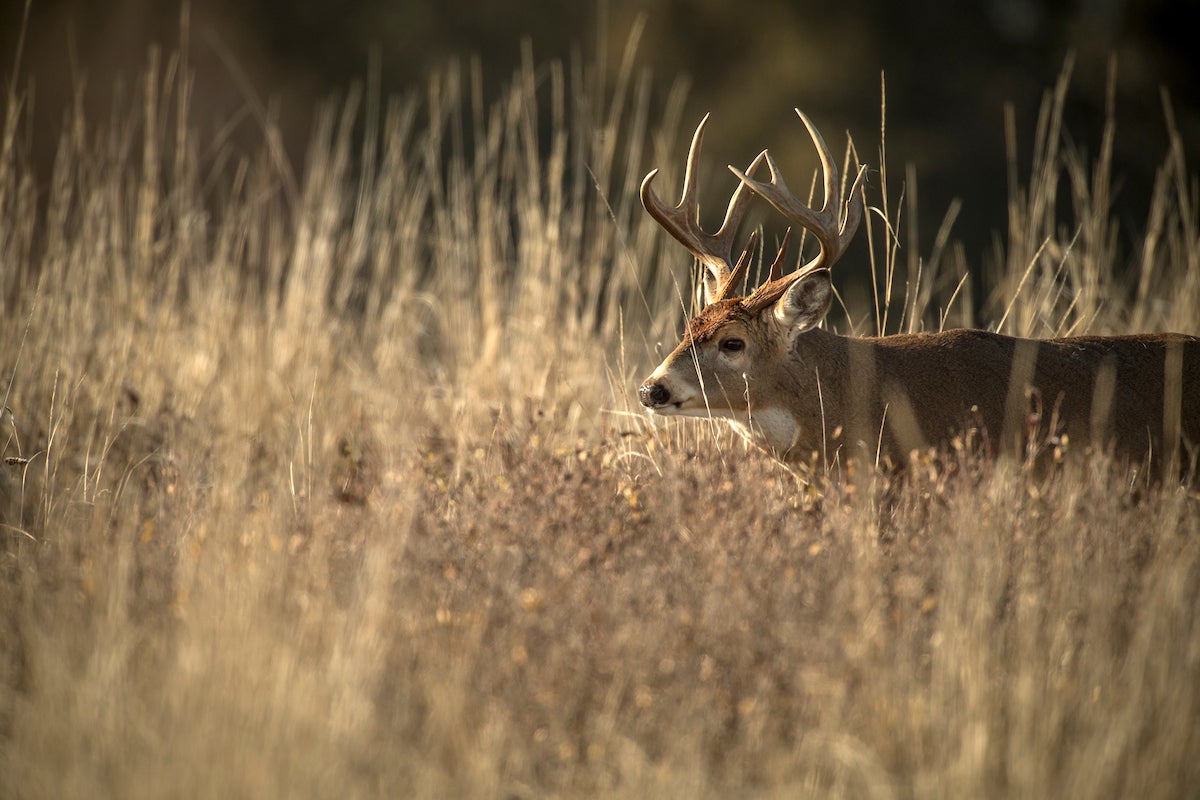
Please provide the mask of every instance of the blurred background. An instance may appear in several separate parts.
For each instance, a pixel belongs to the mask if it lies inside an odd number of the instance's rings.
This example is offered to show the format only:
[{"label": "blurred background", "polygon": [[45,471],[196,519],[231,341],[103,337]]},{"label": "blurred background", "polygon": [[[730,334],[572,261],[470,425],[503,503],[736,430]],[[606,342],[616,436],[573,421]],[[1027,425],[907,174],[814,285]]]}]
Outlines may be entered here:
[{"label": "blurred background", "polygon": [[[1169,147],[1163,99],[1170,103],[1192,167],[1200,150],[1200,58],[1186,2],[1163,0],[979,0],[970,4],[931,0],[843,0],[833,3],[804,0],[615,0],[579,3],[477,0],[195,0],[187,7],[189,59],[196,74],[194,120],[217,131],[255,104],[266,104],[281,123],[290,156],[300,162],[319,100],[338,97],[377,68],[382,94],[425,92],[434,74],[476,56],[493,98],[509,79],[527,41],[536,62],[575,56],[615,74],[632,29],[644,23],[636,68],[651,71],[655,95],[663,101],[681,78],[689,83],[684,124],[688,129],[706,111],[714,112],[705,157],[715,163],[745,163],[765,146],[785,162],[812,164],[811,147],[790,109],[799,105],[818,123],[837,154],[851,131],[864,161],[878,165],[882,77],[886,77],[887,156],[896,185],[912,163],[919,178],[921,240],[926,247],[954,199],[963,201],[953,230],[974,262],[1006,223],[1005,103],[1012,103],[1022,173],[1027,173],[1039,105],[1070,57],[1073,63],[1066,127],[1075,145],[1093,155],[1098,148],[1111,84],[1116,120],[1116,207],[1131,242],[1144,221],[1154,173]],[[0,10],[0,80],[27,93],[32,109],[25,137],[38,162],[49,169],[65,110],[77,95],[90,113],[104,115],[115,97],[137,81],[152,43],[169,52],[180,46],[181,5],[167,0],[34,0],[17,63],[25,2],[6,0]]]}]

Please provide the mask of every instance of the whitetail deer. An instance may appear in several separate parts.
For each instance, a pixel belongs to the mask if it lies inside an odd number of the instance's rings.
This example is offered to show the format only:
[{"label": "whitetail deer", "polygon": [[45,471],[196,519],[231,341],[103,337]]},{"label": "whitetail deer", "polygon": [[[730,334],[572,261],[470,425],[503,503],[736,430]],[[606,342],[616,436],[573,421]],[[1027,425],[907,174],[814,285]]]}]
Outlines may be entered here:
[{"label": "whitetail deer", "polygon": [[[854,456],[903,465],[911,453],[974,439],[987,451],[1026,455],[1047,442],[1076,453],[1110,451],[1160,472],[1162,463],[1193,454],[1200,441],[1200,338],[1175,333],[1029,340],[975,329],[860,338],[837,335],[819,327],[832,303],[831,266],[842,256],[862,217],[862,168],[844,204],[838,172],[825,143],[812,122],[797,109],[818,151],[823,173],[824,203],[819,211],[804,205],[789,191],[770,155],[764,150],[744,172],[728,167],[739,179],[720,230],[710,235],[699,226],[697,168],[707,115],[696,130],[688,156],[682,198],[676,208],[666,208],[650,186],[658,170],[648,173],[641,186],[642,204],[660,225],[691,252],[704,268],[705,308],[688,323],[681,342],[639,388],[640,403],[655,414],[728,418],[736,427],[784,460],[832,462]],[[733,239],[754,195],[762,197],[790,222],[814,233],[820,249],[814,259],[787,275],[782,274],[789,237],[785,235],[766,281],[746,296],[736,296],[757,247],[754,233],[736,263],[732,261]],[[750,177],[765,159],[771,175],[766,183]]]}]

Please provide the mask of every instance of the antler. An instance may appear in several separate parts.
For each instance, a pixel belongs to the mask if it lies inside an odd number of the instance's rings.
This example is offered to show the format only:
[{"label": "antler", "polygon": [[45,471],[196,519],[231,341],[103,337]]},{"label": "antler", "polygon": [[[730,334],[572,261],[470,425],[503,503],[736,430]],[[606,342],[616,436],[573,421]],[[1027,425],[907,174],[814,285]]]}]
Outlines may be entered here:
[{"label": "antler", "polygon": [[752,237],[735,266],[731,261],[734,238],[753,197],[754,184],[746,176],[760,164],[767,152],[760,153],[743,173],[734,171],[742,181],[731,197],[723,223],[715,234],[709,234],[700,227],[696,175],[704,131],[710,115],[706,114],[696,129],[688,155],[682,196],[677,206],[668,209],[650,186],[658,170],[653,170],[643,179],[640,192],[643,205],[654,219],[697,258],[707,271],[705,282],[706,303],[710,304],[726,297],[741,279],[750,261],[757,237]]},{"label": "antler", "polygon": [[729,168],[746,186],[765,199],[787,219],[814,233],[820,246],[817,256],[807,264],[786,276],[781,276],[781,267],[787,245],[786,235],[771,269],[768,280],[742,302],[750,310],[759,310],[775,302],[800,277],[815,270],[829,267],[841,257],[855,233],[861,219],[863,207],[859,189],[867,168],[861,167],[851,190],[844,217],[840,216],[843,204],[838,170],[820,133],[804,113],[795,108],[796,113],[805,125],[818,151],[823,171],[824,203],[819,212],[801,203],[786,186],[773,159],[763,151],[771,174],[770,182],[761,182],[734,168]]}]

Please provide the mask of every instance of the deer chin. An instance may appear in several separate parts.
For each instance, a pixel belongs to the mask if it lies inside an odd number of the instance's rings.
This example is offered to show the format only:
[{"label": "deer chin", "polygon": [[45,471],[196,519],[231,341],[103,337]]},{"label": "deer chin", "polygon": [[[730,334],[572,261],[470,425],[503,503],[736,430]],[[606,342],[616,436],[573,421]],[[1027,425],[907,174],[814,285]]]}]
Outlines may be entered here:
[{"label": "deer chin", "polygon": [[647,410],[651,413],[662,416],[671,416],[727,420],[735,430],[749,441],[766,447],[778,453],[786,453],[794,444],[799,433],[799,427],[790,411],[779,408],[762,408],[749,411],[720,408],[706,405],[700,397],[695,403],[688,399]]},{"label": "deer chin", "polygon": [[651,414],[663,416],[676,416],[702,418],[726,418],[733,419],[737,417],[733,412],[709,406],[701,395],[694,398],[686,398],[682,400],[673,401],[662,406],[649,407],[645,409]]}]

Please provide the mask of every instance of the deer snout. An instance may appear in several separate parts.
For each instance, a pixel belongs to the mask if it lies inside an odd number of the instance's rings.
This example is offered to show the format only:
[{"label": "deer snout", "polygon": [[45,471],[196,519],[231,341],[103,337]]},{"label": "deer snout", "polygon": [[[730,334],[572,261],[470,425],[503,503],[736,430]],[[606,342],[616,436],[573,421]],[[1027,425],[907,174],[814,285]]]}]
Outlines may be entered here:
[{"label": "deer snout", "polygon": [[642,405],[650,409],[661,407],[669,403],[671,396],[670,391],[663,385],[656,381],[648,381],[640,386],[638,391],[639,399]]}]

